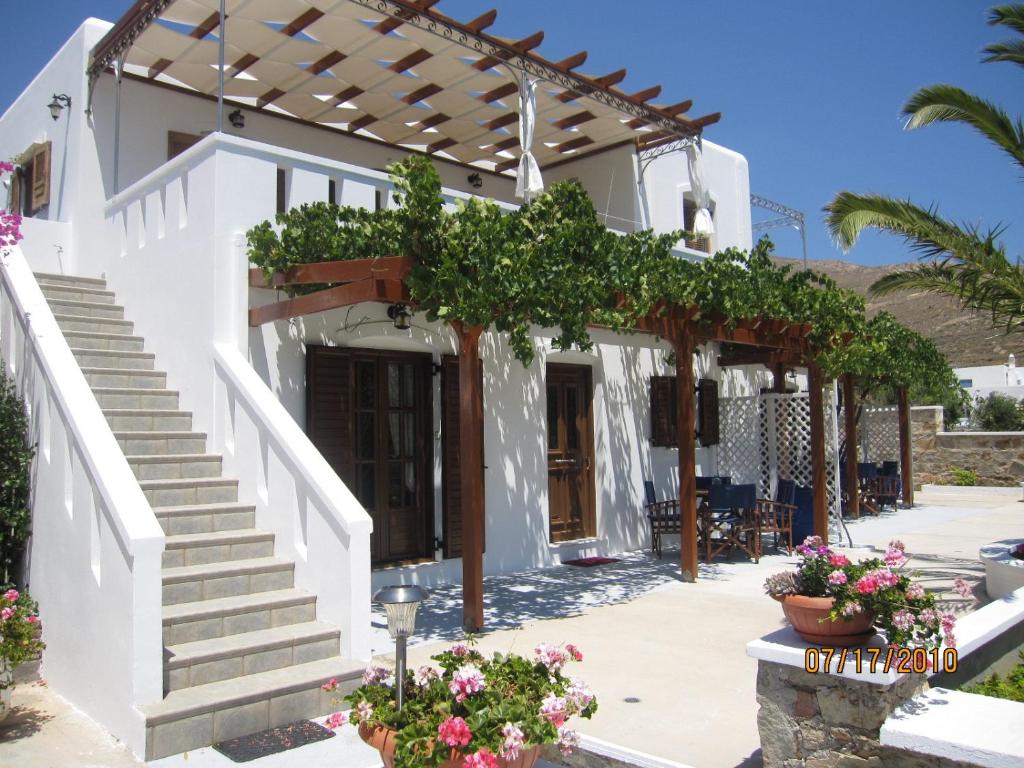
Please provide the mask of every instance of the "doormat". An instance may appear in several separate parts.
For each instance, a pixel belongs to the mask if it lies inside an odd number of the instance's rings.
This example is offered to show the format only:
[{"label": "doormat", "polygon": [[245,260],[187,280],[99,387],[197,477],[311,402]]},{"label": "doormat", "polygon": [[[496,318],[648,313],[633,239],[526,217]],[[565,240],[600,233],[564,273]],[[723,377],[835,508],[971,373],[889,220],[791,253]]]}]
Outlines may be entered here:
[{"label": "doormat", "polygon": [[562,564],[579,567],[592,567],[612,563],[619,562],[620,559],[595,556],[583,558],[563,561]]},{"label": "doormat", "polygon": [[335,732],[309,720],[302,720],[253,734],[223,741],[213,745],[214,749],[235,762],[246,762],[334,737]]}]

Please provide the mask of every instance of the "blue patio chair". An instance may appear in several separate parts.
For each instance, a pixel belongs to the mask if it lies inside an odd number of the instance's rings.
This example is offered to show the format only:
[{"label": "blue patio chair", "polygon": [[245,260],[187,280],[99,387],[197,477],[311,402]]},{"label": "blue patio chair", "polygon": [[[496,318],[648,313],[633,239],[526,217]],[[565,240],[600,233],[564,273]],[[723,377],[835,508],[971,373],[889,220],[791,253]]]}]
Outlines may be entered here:
[{"label": "blue patio chair", "polygon": [[645,507],[646,515],[650,524],[652,540],[652,552],[660,558],[662,553],[661,536],[667,534],[680,534],[680,518],[678,500],[657,501],[654,484],[651,480],[644,480],[644,487],[646,502]]},{"label": "blue patio chair", "polygon": [[891,477],[899,475],[899,462],[886,460],[887,461],[883,461],[880,473],[881,475]]},{"label": "blue patio chair", "polygon": [[814,535],[813,522],[813,491],[810,487],[798,485],[795,489],[794,500],[795,511],[793,516],[792,527],[793,542],[801,543],[809,536]]},{"label": "blue patio chair", "polygon": [[792,554],[793,544],[792,520],[796,509],[794,502],[796,484],[793,480],[779,479],[776,485],[776,491],[774,499],[757,499],[757,510],[761,533],[773,533],[774,546],[778,547],[780,535],[783,536],[788,554]]},{"label": "blue patio chair", "polygon": [[706,558],[708,562],[721,552],[727,550],[730,557],[735,549],[741,549],[757,562],[760,555],[760,527],[757,509],[756,486],[752,484],[730,485],[712,484],[703,512],[703,536]]}]

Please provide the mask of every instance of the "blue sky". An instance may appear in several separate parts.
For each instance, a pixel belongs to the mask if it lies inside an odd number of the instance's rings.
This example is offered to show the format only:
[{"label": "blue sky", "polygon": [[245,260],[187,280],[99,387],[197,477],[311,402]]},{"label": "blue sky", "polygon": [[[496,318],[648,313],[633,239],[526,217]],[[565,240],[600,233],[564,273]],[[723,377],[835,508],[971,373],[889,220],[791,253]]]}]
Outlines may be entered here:
[{"label": "blue sky", "polygon": [[[441,0],[438,10],[465,21],[495,6],[500,12],[492,33],[516,38],[544,28],[547,37],[539,52],[554,60],[586,48],[591,56],[582,71],[599,75],[626,66],[630,74],[620,87],[635,91],[660,82],[666,103],[694,99],[693,114],[722,111],[723,120],[705,131],[708,138],[742,153],[749,159],[752,191],[807,213],[810,258],[842,258],[825,231],[821,207],[839,190],[884,193],[938,206],[947,216],[982,225],[1009,224],[1004,240],[1012,256],[1024,251],[1024,221],[1014,222],[1021,196],[1019,173],[1008,159],[966,128],[940,125],[908,133],[901,129],[899,108],[917,87],[938,82],[954,83],[994,100],[1015,114],[1018,106],[1009,96],[1020,91],[1023,73],[1010,64],[979,64],[982,46],[1010,35],[985,24],[986,11],[993,3],[964,0],[863,0],[855,4],[820,0],[693,2],[689,0],[650,0],[644,3],[600,0]],[[117,20],[131,0],[49,0],[5,4],[6,37],[0,56],[5,77],[0,83],[0,110],[5,109],[86,15]],[[905,261],[910,257],[900,240],[869,234],[846,258],[866,265]],[[800,242],[795,231],[773,232],[779,254],[800,256]]]}]

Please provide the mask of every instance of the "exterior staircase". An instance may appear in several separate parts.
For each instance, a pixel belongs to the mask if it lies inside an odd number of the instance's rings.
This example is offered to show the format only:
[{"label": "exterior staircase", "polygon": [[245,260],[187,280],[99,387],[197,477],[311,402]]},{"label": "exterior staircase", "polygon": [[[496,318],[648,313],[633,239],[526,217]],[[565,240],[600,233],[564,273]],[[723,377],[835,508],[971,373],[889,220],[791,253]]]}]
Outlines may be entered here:
[{"label": "exterior staircase", "polygon": [[[146,721],[146,759],[155,759],[333,711],[331,697],[350,691],[357,684],[363,665],[339,657],[340,629],[316,620],[316,596],[293,587],[294,562],[274,556],[274,535],[255,528],[255,506],[238,502],[238,480],[222,477],[222,457],[206,453],[206,434],[193,431],[191,413],[180,410],[178,392],[166,389],[166,373],[155,370],[155,356],[147,351],[102,279],[36,274],[39,285],[166,536],[162,575],[163,678],[164,700],[142,708]],[[322,691],[320,685],[336,677],[341,690],[331,695]]]}]

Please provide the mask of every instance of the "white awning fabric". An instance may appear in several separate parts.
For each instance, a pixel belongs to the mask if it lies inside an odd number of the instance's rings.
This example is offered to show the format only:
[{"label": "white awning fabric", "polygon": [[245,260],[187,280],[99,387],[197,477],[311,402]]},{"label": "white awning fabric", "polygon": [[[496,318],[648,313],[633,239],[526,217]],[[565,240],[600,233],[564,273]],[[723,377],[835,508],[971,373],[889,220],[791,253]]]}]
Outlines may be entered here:
[{"label": "white awning fabric", "polygon": [[[704,126],[718,120],[717,114],[691,120],[681,115],[690,102],[663,107],[647,101],[661,92],[659,87],[630,95],[612,87],[626,75],[623,71],[596,78],[574,71],[586,58],[585,52],[555,63],[534,52],[544,33],[516,41],[483,33],[495,20],[492,12],[463,25],[435,11],[436,0],[227,0],[225,30],[225,98],[236,104],[247,105],[448,158],[488,170],[511,173],[520,168],[525,194],[541,188],[540,168],[622,142],[699,135]],[[126,73],[211,95],[218,93],[219,0],[140,0],[95,48],[89,71],[93,77],[110,66],[113,56],[126,50]],[[523,105],[533,109],[520,109],[516,99],[523,76],[530,79]]]},{"label": "white awning fabric", "polygon": [[713,220],[710,210],[711,199],[704,180],[703,162],[701,149],[697,143],[686,146],[686,153],[691,195],[697,207],[694,218],[693,229],[693,234],[697,235],[712,236],[715,231]]}]

